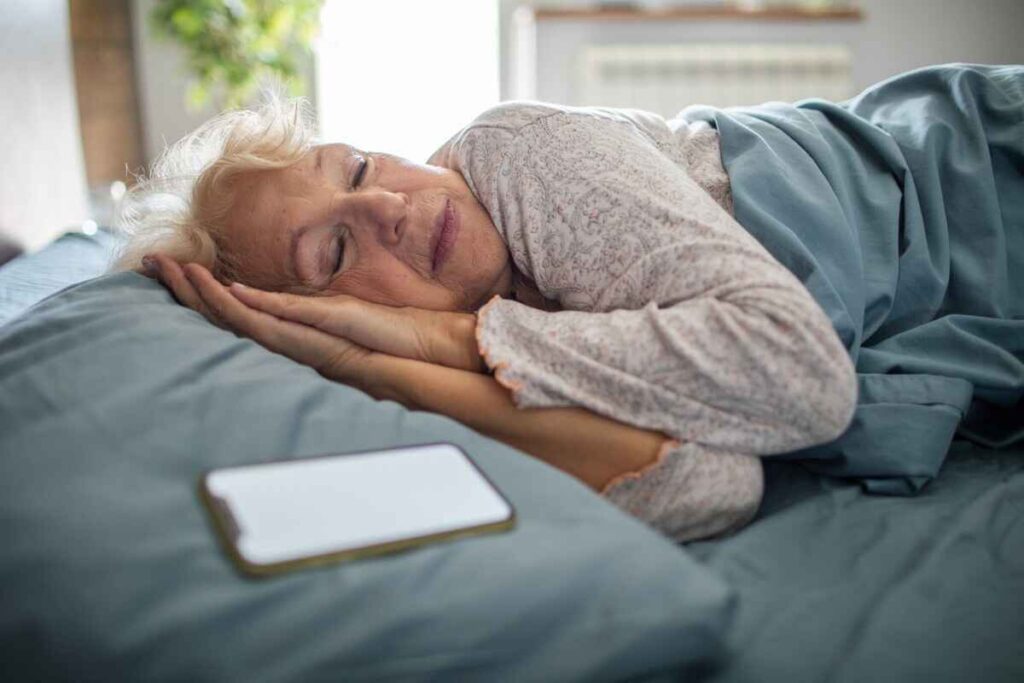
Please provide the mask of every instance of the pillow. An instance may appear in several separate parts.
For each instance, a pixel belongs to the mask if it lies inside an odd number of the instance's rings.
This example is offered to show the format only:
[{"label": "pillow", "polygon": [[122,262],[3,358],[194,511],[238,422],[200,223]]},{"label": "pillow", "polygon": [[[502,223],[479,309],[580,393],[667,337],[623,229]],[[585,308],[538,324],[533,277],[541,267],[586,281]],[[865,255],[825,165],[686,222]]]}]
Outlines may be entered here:
[{"label": "pillow", "polygon": [[115,235],[101,228],[93,236],[75,232],[67,233],[37,252],[22,255],[0,267],[0,327],[35,303],[67,286],[98,276],[104,272],[114,249],[121,240]]},{"label": "pillow", "polygon": [[[735,592],[680,547],[614,507],[571,476],[440,415],[409,411],[397,403],[377,400],[211,325],[174,301],[160,285],[132,272],[89,281],[62,291],[0,330],[0,577],[5,593],[0,614],[0,639],[7,669],[18,679],[190,680],[351,680],[421,677],[499,680],[606,680],[706,667],[723,653],[724,635],[735,609]],[[242,577],[220,547],[197,495],[197,478],[208,468],[445,440],[460,445],[514,504],[519,520],[511,532],[453,540],[414,550],[261,579]]]}]

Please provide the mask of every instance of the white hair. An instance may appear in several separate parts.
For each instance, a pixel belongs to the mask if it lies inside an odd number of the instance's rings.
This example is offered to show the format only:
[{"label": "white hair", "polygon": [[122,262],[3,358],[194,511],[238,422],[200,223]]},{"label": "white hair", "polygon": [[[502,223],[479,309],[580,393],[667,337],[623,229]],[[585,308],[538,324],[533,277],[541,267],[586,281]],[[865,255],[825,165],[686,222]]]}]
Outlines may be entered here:
[{"label": "white hair", "polygon": [[147,177],[137,177],[137,183],[123,197],[118,225],[127,238],[116,255],[111,270],[141,269],[141,258],[148,253],[162,253],[180,262],[199,262],[224,278],[237,279],[238,266],[221,242],[222,228],[234,202],[234,181],[242,173],[288,167],[298,161],[313,146],[316,136],[316,123],[309,104],[304,98],[287,98],[275,89],[266,89],[259,107],[254,109],[229,111],[216,116],[165,150],[153,164]]}]

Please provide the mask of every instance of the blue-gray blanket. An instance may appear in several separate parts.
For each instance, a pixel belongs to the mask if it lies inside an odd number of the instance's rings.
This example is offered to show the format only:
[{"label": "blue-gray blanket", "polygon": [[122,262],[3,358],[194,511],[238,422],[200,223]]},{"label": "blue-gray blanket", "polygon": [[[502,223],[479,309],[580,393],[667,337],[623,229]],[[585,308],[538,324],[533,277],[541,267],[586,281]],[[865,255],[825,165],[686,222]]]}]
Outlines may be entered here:
[{"label": "blue-gray blanket", "polygon": [[725,110],[693,106],[680,114],[686,121],[705,120],[719,130],[723,162],[730,176],[737,221],[801,280],[829,316],[857,366],[860,396],[851,427],[836,441],[785,455],[820,473],[860,479],[869,492],[912,494],[937,475],[955,434],[995,449],[1024,440],[1024,66],[949,65],[918,70],[887,80],[840,104],[817,100]]}]

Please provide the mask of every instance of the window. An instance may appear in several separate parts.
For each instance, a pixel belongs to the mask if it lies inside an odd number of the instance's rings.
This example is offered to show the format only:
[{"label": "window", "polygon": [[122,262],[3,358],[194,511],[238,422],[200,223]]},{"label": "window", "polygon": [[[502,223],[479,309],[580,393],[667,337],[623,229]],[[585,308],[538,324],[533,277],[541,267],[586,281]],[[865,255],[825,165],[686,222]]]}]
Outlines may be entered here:
[{"label": "window", "polygon": [[482,111],[499,101],[498,0],[376,0],[372,2],[326,1],[317,48],[318,63],[316,81],[320,130],[324,141],[345,142],[364,149],[393,153],[423,163],[437,148]]}]

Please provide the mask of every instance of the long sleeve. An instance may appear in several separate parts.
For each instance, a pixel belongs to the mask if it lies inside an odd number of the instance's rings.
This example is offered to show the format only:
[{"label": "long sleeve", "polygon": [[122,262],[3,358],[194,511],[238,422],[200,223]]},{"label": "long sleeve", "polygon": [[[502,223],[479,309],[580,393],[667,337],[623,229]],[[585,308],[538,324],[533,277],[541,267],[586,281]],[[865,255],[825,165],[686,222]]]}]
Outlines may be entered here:
[{"label": "long sleeve", "polygon": [[670,436],[654,464],[614,480],[602,493],[613,502],[679,541],[726,532],[746,523],[756,511],[764,481],[757,455],[786,452],[836,438],[848,425],[857,398],[854,368],[829,320],[800,283],[755,240],[686,172],[687,159],[667,125],[614,110],[557,108],[547,105],[504,105],[461,136],[444,153],[451,164],[461,170],[507,242],[516,267],[565,310],[550,313],[496,297],[478,311],[477,339],[484,359],[519,407],[576,406]]},{"label": "long sleeve", "polygon": [[829,320],[804,287],[717,203],[653,139],[628,122],[591,109],[590,115],[547,115],[521,131],[504,152],[492,200],[517,267],[533,279],[543,296],[559,301],[566,310],[551,313],[495,297],[478,312],[478,339],[486,361],[520,408],[577,405],[641,427],[660,430],[676,439],[759,456],[790,451],[835,439],[848,425],[857,398],[853,364]]}]

